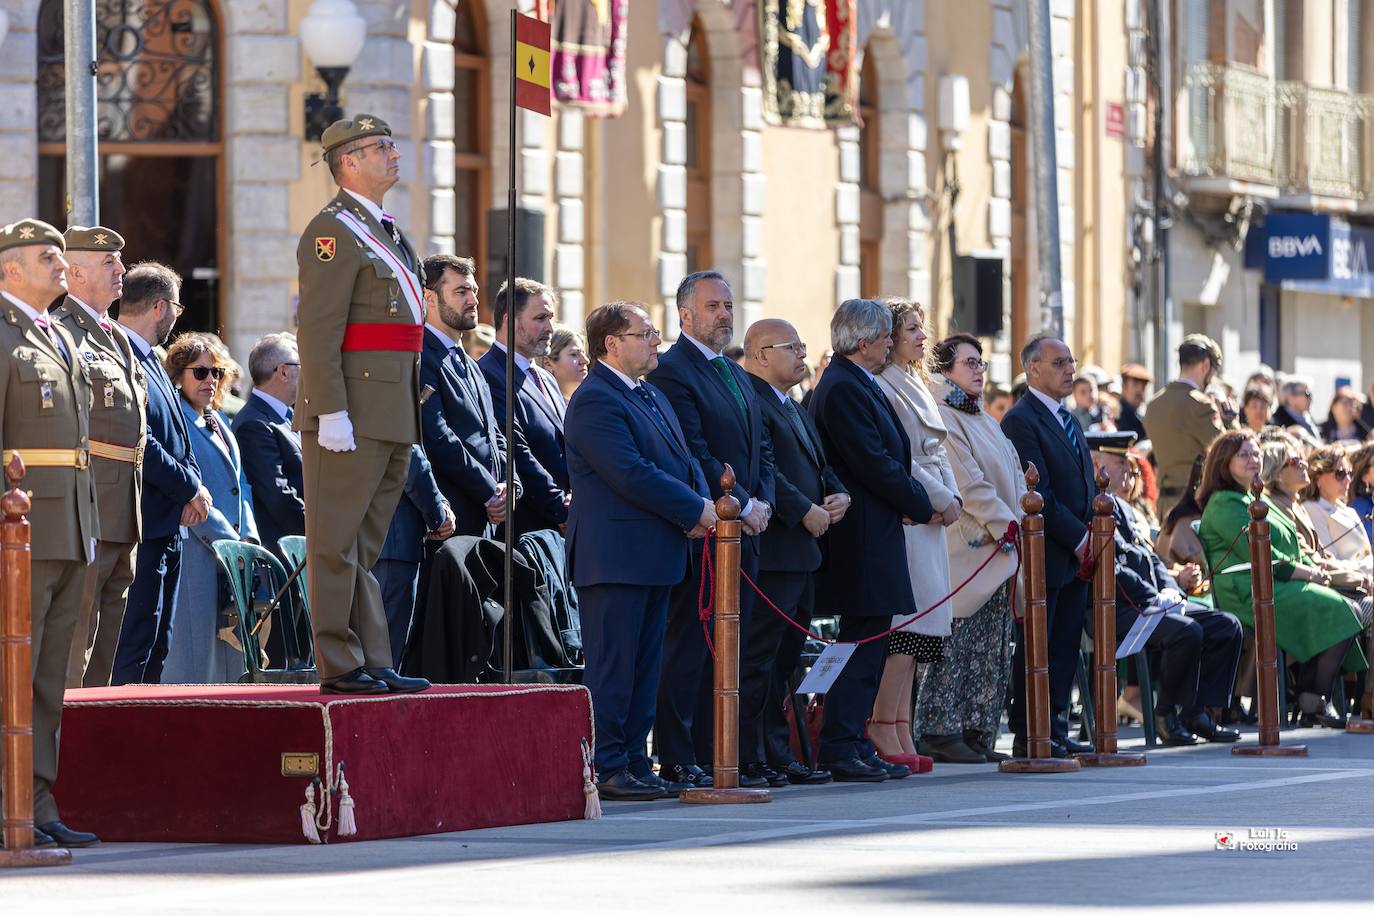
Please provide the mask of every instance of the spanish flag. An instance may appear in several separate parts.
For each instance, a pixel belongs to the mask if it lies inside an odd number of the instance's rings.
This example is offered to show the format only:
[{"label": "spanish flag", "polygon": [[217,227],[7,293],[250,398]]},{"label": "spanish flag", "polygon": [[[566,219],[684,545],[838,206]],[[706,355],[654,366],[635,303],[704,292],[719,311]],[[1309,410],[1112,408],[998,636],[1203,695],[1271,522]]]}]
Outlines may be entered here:
[{"label": "spanish flag", "polygon": [[549,23],[525,15],[515,14],[515,105],[547,116],[551,115],[551,28]]}]

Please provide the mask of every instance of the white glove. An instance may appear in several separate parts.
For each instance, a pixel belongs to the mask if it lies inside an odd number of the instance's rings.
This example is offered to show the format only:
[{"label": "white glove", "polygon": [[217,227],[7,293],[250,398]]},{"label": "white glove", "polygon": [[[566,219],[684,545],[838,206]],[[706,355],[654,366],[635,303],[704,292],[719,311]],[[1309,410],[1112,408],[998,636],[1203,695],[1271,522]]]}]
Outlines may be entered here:
[{"label": "white glove", "polygon": [[1166,588],[1158,591],[1156,606],[1170,613],[1182,613],[1185,606],[1186,599],[1180,592],[1172,588]]},{"label": "white glove", "polygon": [[356,445],[352,425],[347,410],[319,416],[318,441],[321,447],[334,452],[344,452],[356,450]]}]

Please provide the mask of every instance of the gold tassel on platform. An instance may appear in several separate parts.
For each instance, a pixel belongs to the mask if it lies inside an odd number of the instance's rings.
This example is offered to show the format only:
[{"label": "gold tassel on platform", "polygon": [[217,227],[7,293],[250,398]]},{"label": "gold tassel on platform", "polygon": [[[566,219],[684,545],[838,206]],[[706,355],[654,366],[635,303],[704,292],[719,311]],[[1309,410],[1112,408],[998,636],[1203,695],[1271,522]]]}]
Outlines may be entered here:
[{"label": "gold tassel on platform", "polygon": [[340,762],[337,768],[337,782],[340,795],[338,829],[336,834],[340,837],[354,836],[357,832],[355,812],[355,803],[349,792],[349,786],[344,774],[344,764]]},{"label": "gold tassel on platform", "polygon": [[584,819],[601,819],[602,813],[599,796],[593,777],[593,758],[591,750],[586,739],[581,739],[581,752],[584,765],[582,770],[583,790],[585,800],[584,813]]},{"label": "gold tassel on platform", "polygon": [[320,844],[321,840],[316,825],[317,808],[315,798],[315,788],[313,780],[306,788],[306,802],[300,806],[300,811],[303,835],[312,844]]}]

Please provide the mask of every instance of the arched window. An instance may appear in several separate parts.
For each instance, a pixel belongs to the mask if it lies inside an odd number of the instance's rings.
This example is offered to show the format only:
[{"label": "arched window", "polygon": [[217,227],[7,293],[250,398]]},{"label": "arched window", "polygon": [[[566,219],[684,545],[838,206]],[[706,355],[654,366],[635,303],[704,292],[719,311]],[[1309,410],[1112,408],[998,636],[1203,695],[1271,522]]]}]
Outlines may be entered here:
[{"label": "arched window", "polygon": [[860,240],[860,294],[864,296],[882,296],[892,291],[882,290],[881,253],[883,234],[883,203],[880,189],[881,148],[878,76],[874,55],[865,52],[861,74],[859,100],[860,127],[860,216],[859,230]]},{"label": "arched window", "polygon": [[711,159],[712,155],[711,132],[710,69],[706,39],[699,20],[694,18],[688,44],[686,87],[686,117],[685,121],[687,202],[686,211],[686,259],[688,273],[708,268],[712,264],[711,229]]},{"label": "arched window", "polygon": [[[454,91],[455,201],[456,222],[455,235],[455,250],[458,255],[472,257],[481,265],[487,262],[487,219],[491,198],[490,177],[490,73],[485,41],[486,27],[480,2],[458,3],[456,15]],[[493,286],[488,295],[494,296],[496,290]]]},{"label": "arched window", "polygon": [[[124,235],[128,260],[162,260],[184,277],[180,298],[187,311],[177,326],[186,330],[221,330],[219,283],[223,254],[222,208],[223,165],[220,19],[212,0],[97,0],[97,120],[100,143],[100,221]],[[65,86],[62,0],[43,0],[38,19],[38,79],[39,211],[42,218],[58,226],[67,226],[65,199]]]}]

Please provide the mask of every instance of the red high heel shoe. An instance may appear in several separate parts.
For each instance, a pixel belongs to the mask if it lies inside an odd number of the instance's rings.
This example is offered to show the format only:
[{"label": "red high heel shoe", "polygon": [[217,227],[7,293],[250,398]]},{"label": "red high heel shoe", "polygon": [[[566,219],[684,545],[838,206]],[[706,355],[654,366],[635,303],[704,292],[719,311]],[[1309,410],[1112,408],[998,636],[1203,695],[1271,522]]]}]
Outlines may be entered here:
[{"label": "red high heel shoe", "polygon": [[912,773],[927,772],[933,767],[933,759],[917,754],[886,754],[879,750],[871,735],[871,728],[873,724],[897,726],[897,721],[870,720],[866,724],[865,735],[873,745],[880,759],[890,764],[903,765],[909,767]]},{"label": "red high heel shoe", "polygon": [[[933,771],[934,761],[932,757],[917,753],[910,755],[903,755],[908,759],[903,761],[907,765],[912,769],[913,773],[924,773]],[[910,720],[897,720],[894,724],[898,726],[906,726],[909,731],[910,727]]]}]

